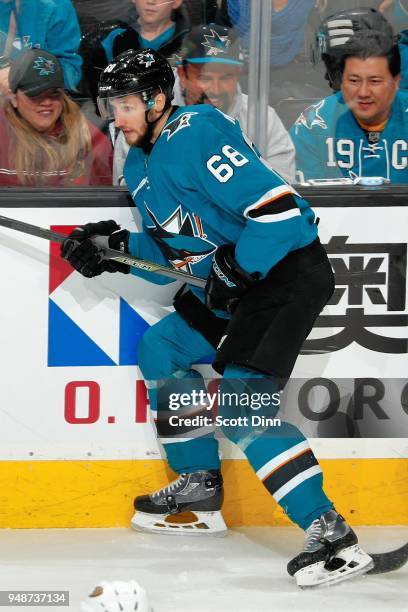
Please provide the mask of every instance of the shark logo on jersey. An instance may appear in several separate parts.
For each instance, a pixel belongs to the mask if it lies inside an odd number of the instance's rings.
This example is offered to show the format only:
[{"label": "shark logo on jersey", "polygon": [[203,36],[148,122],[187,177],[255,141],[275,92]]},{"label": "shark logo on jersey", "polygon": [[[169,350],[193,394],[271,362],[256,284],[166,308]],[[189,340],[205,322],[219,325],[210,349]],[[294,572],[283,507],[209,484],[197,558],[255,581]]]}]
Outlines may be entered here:
[{"label": "shark logo on jersey", "polygon": [[295,129],[297,134],[300,127],[303,126],[309,130],[311,130],[316,126],[322,129],[327,129],[327,125],[325,121],[319,113],[325,103],[324,99],[314,105],[312,105],[305,109],[298,118],[295,123]]},{"label": "shark logo on jersey", "polygon": [[160,223],[152,211],[146,205],[146,209],[153,223],[152,227],[147,225],[147,229],[165,256],[175,268],[185,268],[185,271],[192,273],[191,265],[197,263],[205,258],[216,250],[216,245],[208,240],[206,235],[203,230],[201,219],[196,214],[184,213],[180,205],[164,222]]},{"label": "shark logo on jersey", "polygon": [[211,29],[211,35],[204,35],[206,42],[202,45],[207,48],[206,53],[207,56],[216,56],[223,53],[227,53],[228,50],[231,45],[231,41],[228,36],[221,36],[215,31]]},{"label": "shark logo on jersey", "polygon": [[190,120],[193,115],[197,115],[197,112],[186,112],[181,115],[166,125],[161,134],[167,133],[167,142],[178,132],[185,128],[190,127]]}]

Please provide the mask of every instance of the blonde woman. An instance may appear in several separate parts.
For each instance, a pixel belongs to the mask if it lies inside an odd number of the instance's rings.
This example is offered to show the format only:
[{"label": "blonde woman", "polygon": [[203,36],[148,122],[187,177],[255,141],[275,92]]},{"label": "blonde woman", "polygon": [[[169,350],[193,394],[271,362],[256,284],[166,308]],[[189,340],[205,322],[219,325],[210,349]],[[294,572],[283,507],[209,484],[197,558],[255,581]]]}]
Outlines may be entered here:
[{"label": "blonde woman", "polygon": [[10,95],[6,97],[4,106],[0,112],[0,136],[2,144],[0,152],[0,185],[48,186],[112,185],[112,149],[109,139],[85,118],[78,107],[64,91],[64,78],[61,66],[57,58],[41,49],[30,49],[21,54],[11,65],[9,76]]}]

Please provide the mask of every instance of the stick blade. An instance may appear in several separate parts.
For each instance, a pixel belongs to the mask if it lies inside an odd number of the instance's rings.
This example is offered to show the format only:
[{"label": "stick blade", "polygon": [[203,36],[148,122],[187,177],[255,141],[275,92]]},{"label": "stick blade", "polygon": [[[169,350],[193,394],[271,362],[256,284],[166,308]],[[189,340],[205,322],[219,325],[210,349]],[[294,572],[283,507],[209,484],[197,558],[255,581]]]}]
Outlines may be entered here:
[{"label": "stick blade", "polygon": [[378,574],[385,573],[397,570],[403,567],[408,562],[408,542],[396,550],[384,553],[374,554],[369,553],[374,561],[374,567],[366,573],[370,574]]}]

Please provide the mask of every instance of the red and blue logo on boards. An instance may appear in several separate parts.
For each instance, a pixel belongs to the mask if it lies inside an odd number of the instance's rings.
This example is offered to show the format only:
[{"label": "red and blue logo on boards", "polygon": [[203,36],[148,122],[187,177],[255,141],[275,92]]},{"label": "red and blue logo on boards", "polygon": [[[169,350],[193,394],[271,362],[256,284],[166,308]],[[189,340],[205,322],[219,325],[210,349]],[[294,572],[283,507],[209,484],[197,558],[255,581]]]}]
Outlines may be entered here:
[{"label": "red and blue logo on boards", "polygon": [[[59,255],[60,245],[50,242],[48,342],[48,366],[53,367],[80,366],[104,366],[137,365],[137,347],[140,339],[153,320],[151,316],[144,317],[129,304],[133,295],[132,284],[137,280],[132,275],[110,274],[107,282],[98,280],[108,275],[104,274],[96,279],[86,279],[78,273]],[[51,229],[60,233],[69,234],[75,226],[52,226]],[[110,285],[114,285],[114,290],[110,289]]]}]

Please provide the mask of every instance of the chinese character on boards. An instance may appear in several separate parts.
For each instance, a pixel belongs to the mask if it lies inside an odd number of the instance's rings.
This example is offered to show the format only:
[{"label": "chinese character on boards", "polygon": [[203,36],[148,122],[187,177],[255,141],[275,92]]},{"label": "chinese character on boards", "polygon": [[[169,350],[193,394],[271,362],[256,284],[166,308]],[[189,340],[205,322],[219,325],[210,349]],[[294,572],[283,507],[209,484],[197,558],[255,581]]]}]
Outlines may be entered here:
[{"label": "chinese character on boards", "polygon": [[[336,288],[328,305],[333,314],[322,314],[315,323],[315,328],[342,328],[332,335],[322,338],[305,340],[301,354],[311,354],[333,352],[344,348],[354,342],[367,349],[377,352],[399,354],[408,352],[408,340],[407,333],[403,333],[403,337],[392,337],[383,332],[385,328],[407,328],[408,318],[406,295],[407,255],[407,243],[386,243],[348,244],[348,236],[333,236],[325,246],[335,275]],[[383,328],[376,331],[372,328]]]}]

